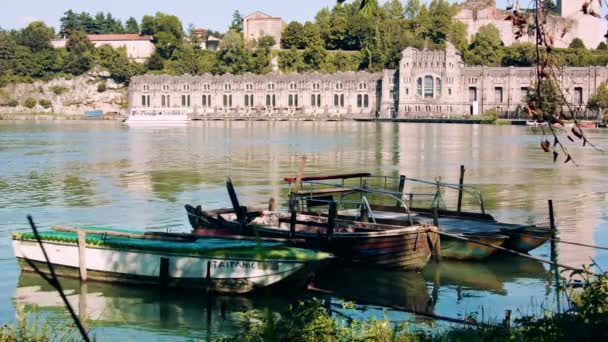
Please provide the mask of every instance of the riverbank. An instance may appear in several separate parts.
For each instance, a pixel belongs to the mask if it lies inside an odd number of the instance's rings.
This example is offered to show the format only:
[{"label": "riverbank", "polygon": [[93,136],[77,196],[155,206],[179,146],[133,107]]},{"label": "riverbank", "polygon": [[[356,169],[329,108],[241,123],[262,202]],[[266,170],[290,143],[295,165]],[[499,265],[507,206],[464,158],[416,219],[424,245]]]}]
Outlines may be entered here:
[{"label": "riverbank", "polygon": [[79,115],[61,114],[44,112],[42,113],[0,113],[0,121],[67,121],[65,120],[74,121],[119,121],[123,119],[123,118],[117,115],[104,115],[97,117],[87,117],[84,115]]}]

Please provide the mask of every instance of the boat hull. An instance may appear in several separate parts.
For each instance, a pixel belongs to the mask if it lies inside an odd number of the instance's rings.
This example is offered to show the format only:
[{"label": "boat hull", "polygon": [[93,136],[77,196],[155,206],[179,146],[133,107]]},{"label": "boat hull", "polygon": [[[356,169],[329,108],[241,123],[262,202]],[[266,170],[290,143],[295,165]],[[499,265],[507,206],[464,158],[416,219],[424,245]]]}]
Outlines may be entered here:
[{"label": "boat hull", "polygon": [[[182,287],[215,292],[232,293],[245,293],[286,281],[292,281],[302,287],[314,271],[326,264],[325,260],[312,262],[296,260],[258,260],[246,258],[229,258],[161,253],[116,249],[112,248],[87,246],[85,250],[85,260],[88,279],[97,281],[116,282],[127,284],[161,285],[171,287]],[[58,276],[79,277],[80,273],[78,245],[44,240],[43,245]],[[34,271],[27,259],[44,272],[49,273],[42,251],[36,241],[26,240],[13,240],[13,249],[21,267],[26,271]],[[168,259],[168,274],[161,276],[161,259]]]},{"label": "boat hull", "polygon": [[[270,238],[295,239],[302,242],[297,246],[331,253],[344,261],[351,263],[381,266],[387,268],[398,268],[404,270],[420,270],[424,268],[431,257],[434,245],[438,238],[436,228],[427,226],[412,226],[408,227],[384,226],[392,229],[369,231],[357,231],[357,225],[366,226],[366,224],[351,221],[337,220],[336,232],[329,235],[325,228],[317,227],[311,228],[299,220],[292,237],[288,223],[284,222],[275,227],[274,225],[250,225],[247,230],[242,230],[239,224],[233,221],[235,215],[216,215],[211,212],[203,213],[193,228],[195,234],[206,235],[213,234],[224,235],[228,232]],[[318,217],[306,217],[310,220],[324,220]],[[350,227],[354,231],[347,232],[345,227]]]},{"label": "boat hull", "polygon": [[[458,260],[483,260],[498,252],[499,251],[495,248],[470,241],[463,240],[445,235],[441,237],[441,253],[443,258]],[[464,238],[465,238],[501,247],[509,237],[505,235],[495,234],[459,234]]]},{"label": "boat hull", "polygon": [[534,227],[530,228],[524,227],[525,228],[511,230],[507,229],[501,230],[501,234],[509,236],[509,238],[502,247],[523,253],[527,253],[544,244],[547,240],[551,238],[551,231],[548,229],[544,229],[540,227]]}]

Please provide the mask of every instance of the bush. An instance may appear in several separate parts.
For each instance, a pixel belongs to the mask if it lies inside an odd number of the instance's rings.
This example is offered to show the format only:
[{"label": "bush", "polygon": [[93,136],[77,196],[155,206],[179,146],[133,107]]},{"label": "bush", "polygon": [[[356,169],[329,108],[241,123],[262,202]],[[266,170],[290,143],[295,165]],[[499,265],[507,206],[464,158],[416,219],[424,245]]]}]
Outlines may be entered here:
[{"label": "bush", "polygon": [[37,103],[36,99],[32,98],[33,97],[27,97],[23,103],[23,107],[24,106],[31,109],[35,107]]},{"label": "bush", "polygon": [[98,84],[97,89],[98,92],[101,93],[105,92],[107,90],[107,86],[106,81],[103,81]]},{"label": "bush", "polygon": [[52,105],[51,101],[50,101],[46,99],[40,99],[38,103],[44,108],[47,109],[51,107]]},{"label": "bush", "polygon": [[52,92],[56,95],[60,95],[64,93],[68,90],[67,88],[63,86],[55,85],[50,88]]},{"label": "bush", "polygon": [[7,106],[12,107],[17,107],[19,103],[18,102],[16,99],[11,99],[6,102],[6,104]]},{"label": "bush", "polygon": [[482,121],[485,123],[494,124],[498,118],[499,114],[497,110],[493,108],[491,109],[486,111],[483,116]]}]

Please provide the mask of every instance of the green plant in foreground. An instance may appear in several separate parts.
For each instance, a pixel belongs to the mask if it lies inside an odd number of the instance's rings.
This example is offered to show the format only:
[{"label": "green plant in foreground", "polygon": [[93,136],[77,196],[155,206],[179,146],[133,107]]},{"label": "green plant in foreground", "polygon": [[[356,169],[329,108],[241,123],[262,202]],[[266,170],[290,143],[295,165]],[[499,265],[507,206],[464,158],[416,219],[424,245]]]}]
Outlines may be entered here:
[{"label": "green plant in foreground", "polygon": [[5,324],[0,327],[0,341],[5,342],[30,342],[65,341],[77,341],[73,332],[73,327],[67,324],[63,324],[60,326],[54,326],[48,323],[40,320],[37,314],[24,314],[22,306],[18,305],[16,309],[17,313],[17,322],[14,324]]}]

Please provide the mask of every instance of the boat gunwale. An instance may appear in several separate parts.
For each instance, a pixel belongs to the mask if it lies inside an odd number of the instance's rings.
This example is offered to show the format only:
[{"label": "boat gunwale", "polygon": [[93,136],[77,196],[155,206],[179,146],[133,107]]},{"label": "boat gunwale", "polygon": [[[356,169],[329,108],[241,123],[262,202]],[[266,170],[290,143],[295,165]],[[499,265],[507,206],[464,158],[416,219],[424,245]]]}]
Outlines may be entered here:
[{"label": "boat gunwale", "polygon": [[[295,259],[256,259],[244,257],[239,257],[217,256],[202,254],[193,254],[170,252],[166,252],[128,248],[118,248],[110,246],[103,246],[86,244],[86,249],[100,249],[124,252],[134,252],[158,255],[167,256],[179,256],[183,257],[206,258],[229,260],[247,261],[260,262],[272,262],[295,263],[323,262],[324,261],[337,258],[330,253],[324,252],[328,256],[318,259],[309,259],[305,260]],[[46,240],[42,240],[43,244],[63,245],[71,247],[78,247],[78,243],[72,243],[60,241]],[[17,241],[24,241],[38,243],[38,241],[34,239],[23,238],[17,237],[13,237],[12,240]],[[297,247],[288,247],[291,248],[299,248]]]}]

